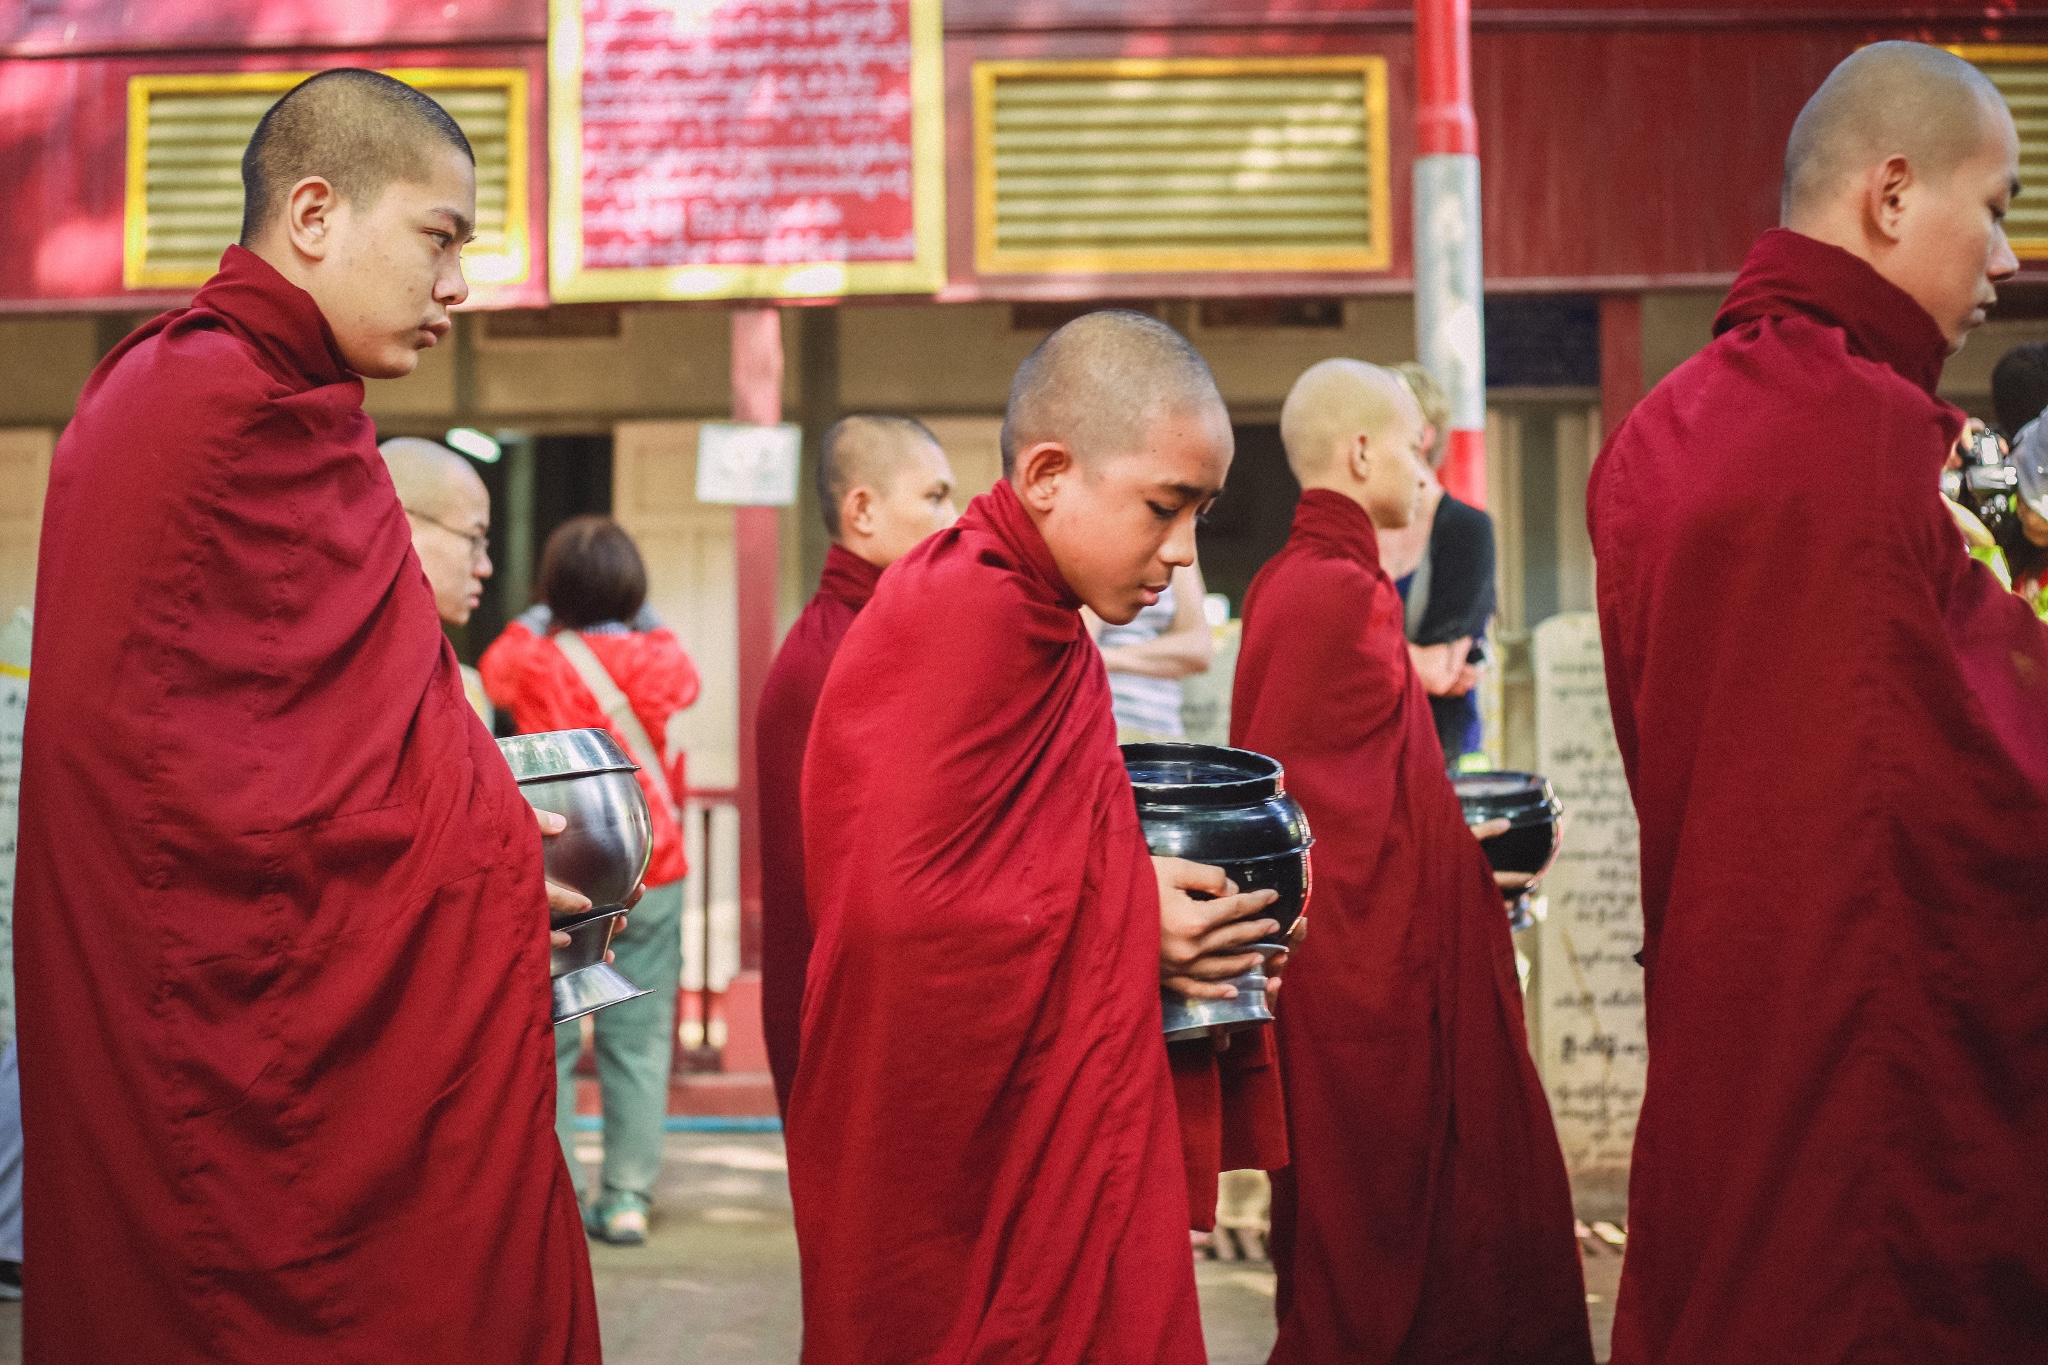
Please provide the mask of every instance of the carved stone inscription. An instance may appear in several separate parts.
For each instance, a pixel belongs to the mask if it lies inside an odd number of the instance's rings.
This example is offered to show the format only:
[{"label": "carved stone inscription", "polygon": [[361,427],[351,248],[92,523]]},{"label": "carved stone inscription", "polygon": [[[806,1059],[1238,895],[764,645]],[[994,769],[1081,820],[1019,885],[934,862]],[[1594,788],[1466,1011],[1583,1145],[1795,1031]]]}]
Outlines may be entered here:
[{"label": "carved stone inscription", "polygon": [[1572,1175],[1622,1175],[1627,1169],[1646,1076],[1647,1051],[1642,974],[1633,956],[1642,946],[1637,823],[1614,735],[1605,685],[1597,616],[1572,612],[1545,620],[1535,631],[1536,723],[1540,769],[1550,778],[1567,814],[1562,854],[1544,883],[1549,910],[1540,930],[1538,1062]]}]

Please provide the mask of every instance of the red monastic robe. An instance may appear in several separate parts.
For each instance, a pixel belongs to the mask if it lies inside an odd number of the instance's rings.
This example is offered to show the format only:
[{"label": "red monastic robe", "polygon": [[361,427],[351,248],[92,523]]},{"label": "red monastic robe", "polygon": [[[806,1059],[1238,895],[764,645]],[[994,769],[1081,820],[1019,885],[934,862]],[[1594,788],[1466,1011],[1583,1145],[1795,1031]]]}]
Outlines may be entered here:
[{"label": "red monastic robe", "polygon": [[1203,1360],[1173,1096],[1160,1029],[1158,891],[1116,741],[1105,671],[1048,549],[1013,491],[1003,482],[890,570],[844,639],[815,713],[802,787],[809,901],[815,935],[803,1008],[802,1057],[790,1103],[789,1166],[802,1263],[806,1365],[887,1365],[891,1362],[1146,1365]]},{"label": "red monastic robe", "polygon": [[1717,339],[1641,402],[1596,463],[1589,497],[1610,698],[1640,823],[1650,1066],[1630,1189],[1630,1235],[1614,1338],[1617,1363],[2048,1361],[2048,631],[1965,552],[1936,487],[1964,416],[1934,396],[1947,348],[1939,329],[1911,298],[1850,254],[1782,229],[1760,239],[1718,318]]},{"label": "red monastic robe", "polygon": [[235,247],[193,303],[136,331],[97,368],[54,458],[41,544],[14,916],[27,1179],[25,1358],[50,1362],[597,1361],[599,1346],[584,1235],[556,1137],[545,901],[537,824],[469,704],[366,414],[315,302],[254,255]]},{"label": "red monastic robe", "polygon": [[1180,1131],[1192,1230],[1209,1231],[1215,1227],[1221,1171],[1242,1169],[1275,1170],[1288,1164],[1284,1108],[1277,1051],[1270,1028],[1233,1034],[1226,1050],[1218,1053],[1212,1040],[1198,1039],[1168,1044]]},{"label": "red monastic robe", "polygon": [[1278,758],[1316,836],[1310,930],[1289,965],[1277,1012],[1292,1165],[1274,1177],[1273,1258],[1279,1276],[1277,1362],[1483,1362],[1496,1365],[1586,1365],[1592,1355],[1570,1196],[1559,1145],[1528,1047],[1505,907],[1448,779],[1427,696],[1408,659],[1399,595],[1380,566],[1374,527],[1357,503],[1330,491],[1304,493],[1286,546],[1257,575],[1247,596],[1232,715],[1232,743]]},{"label": "red monastic robe", "polygon": [[882,570],[836,543],[828,551],[817,591],[786,635],[762,689],[755,736],[761,824],[762,892],[762,1008],[764,1032],[779,1109],[785,1116],[798,1062],[803,991],[812,938],[805,896],[800,789],[806,745],[821,689],[844,635],[873,593]]}]

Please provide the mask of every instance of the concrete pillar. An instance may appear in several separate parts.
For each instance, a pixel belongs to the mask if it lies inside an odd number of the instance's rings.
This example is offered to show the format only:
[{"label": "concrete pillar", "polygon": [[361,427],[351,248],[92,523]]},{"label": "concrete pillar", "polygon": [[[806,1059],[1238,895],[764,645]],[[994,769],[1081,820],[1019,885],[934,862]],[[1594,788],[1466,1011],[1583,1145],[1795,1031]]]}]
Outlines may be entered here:
[{"label": "concrete pillar", "polygon": [[1414,268],[1418,358],[1445,390],[1451,411],[1446,457],[1439,476],[1448,491],[1474,506],[1486,506],[1484,330],[1480,183],[1476,124],[1471,95],[1469,0],[1416,0],[1417,153],[1414,165]]},{"label": "concrete pillar", "polygon": [[[727,1034],[723,1063],[727,1072],[766,1072],[767,1060],[760,1010],[761,920],[762,916],[760,826],[755,736],[760,695],[774,653],[779,561],[778,508],[742,506],[734,508],[737,598],[739,706],[740,925],[740,972],[728,986],[726,998]],[[784,359],[778,309],[736,309],[732,321],[733,416],[736,422],[765,425],[780,423]]]}]

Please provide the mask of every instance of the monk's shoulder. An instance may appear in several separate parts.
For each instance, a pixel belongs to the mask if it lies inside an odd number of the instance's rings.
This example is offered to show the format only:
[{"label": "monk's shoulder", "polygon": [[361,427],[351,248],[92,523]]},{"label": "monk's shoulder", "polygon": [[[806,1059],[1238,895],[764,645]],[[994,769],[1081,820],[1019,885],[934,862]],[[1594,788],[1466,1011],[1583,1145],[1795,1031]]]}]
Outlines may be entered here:
[{"label": "monk's shoulder", "polygon": [[120,354],[92,397],[168,403],[173,413],[195,403],[218,408],[254,407],[271,401],[286,390],[264,367],[249,343],[221,328],[193,319],[180,319]]},{"label": "monk's shoulder", "polygon": [[885,632],[893,647],[912,649],[928,647],[951,654],[979,643],[1012,637],[1019,621],[1047,608],[1025,569],[998,539],[956,527],[932,537],[887,571],[855,624],[867,633]]},{"label": "monk's shoulder", "polygon": [[1296,549],[1275,557],[1261,593],[1261,604],[1275,616],[1313,617],[1332,613],[1347,616],[1367,614],[1383,578],[1362,562],[1346,556],[1306,552]]}]

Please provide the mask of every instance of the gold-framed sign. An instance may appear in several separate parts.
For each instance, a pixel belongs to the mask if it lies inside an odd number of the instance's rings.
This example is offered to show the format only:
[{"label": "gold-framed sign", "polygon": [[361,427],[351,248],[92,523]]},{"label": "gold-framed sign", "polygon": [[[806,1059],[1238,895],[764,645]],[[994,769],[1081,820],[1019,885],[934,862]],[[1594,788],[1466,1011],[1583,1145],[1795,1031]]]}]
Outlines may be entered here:
[{"label": "gold-framed sign", "polygon": [[566,302],[808,297],[937,291],[945,282],[944,107],[941,0],[658,0],[550,0],[550,276],[552,297]]},{"label": "gold-framed sign", "polygon": [[1383,271],[1392,265],[1387,59],[1372,54],[1304,57],[982,61],[973,66],[976,269],[981,273],[1275,271]]}]

